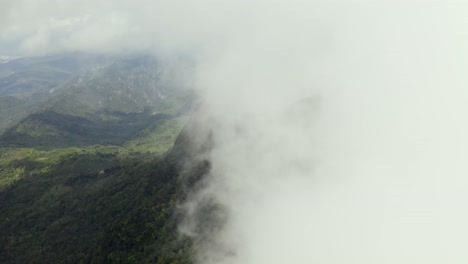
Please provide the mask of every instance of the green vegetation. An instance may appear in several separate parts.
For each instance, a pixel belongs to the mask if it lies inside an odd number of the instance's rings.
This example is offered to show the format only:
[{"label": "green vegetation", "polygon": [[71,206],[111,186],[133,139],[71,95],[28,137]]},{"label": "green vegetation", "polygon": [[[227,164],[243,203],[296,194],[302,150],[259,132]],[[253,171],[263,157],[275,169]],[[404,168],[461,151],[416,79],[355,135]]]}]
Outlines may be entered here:
[{"label": "green vegetation", "polygon": [[[188,264],[191,243],[187,238],[179,237],[177,227],[181,217],[176,204],[184,198],[188,186],[181,188],[181,181],[187,181],[187,176],[198,178],[208,169],[206,164],[193,172],[182,169],[185,161],[190,158],[186,136],[178,136],[186,121],[193,96],[190,91],[178,88],[162,74],[154,58],[146,56],[105,57],[76,55],[26,58],[0,65],[0,80],[9,81],[0,87],[0,263],[133,263]],[[78,76],[74,72],[87,74]]]},{"label": "green vegetation", "polygon": [[193,96],[190,90],[175,86],[170,78],[166,77],[155,58],[141,55],[122,58],[114,58],[112,63],[92,73],[76,77],[72,80],[64,82],[54,88],[56,92],[47,96],[51,97],[39,104],[24,108],[28,103],[23,105],[17,97],[8,96],[0,97],[0,102],[5,101],[4,107],[0,108],[0,130],[6,130],[0,137],[0,146],[7,147],[25,147],[60,148],[73,146],[110,145],[122,145],[138,137],[138,132],[156,127],[158,123],[165,124],[167,120],[178,118],[189,109]]},{"label": "green vegetation", "polygon": [[38,101],[27,99],[19,99],[15,97],[11,96],[4,96],[0,98],[0,135],[7,129],[15,125],[22,119],[32,112],[40,106],[40,99],[38,103]]},{"label": "green vegetation", "polygon": [[[171,136],[171,131],[178,132],[173,124],[166,124],[169,129],[154,129],[154,133],[144,132],[146,136],[129,143],[126,147],[112,146],[95,146],[83,148],[74,147],[61,149],[45,150],[30,148],[4,148],[0,150],[1,159],[0,172],[0,263],[189,263],[188,255],[190,243],[178,237],[176,229],[178,220],[176,206],[181,194],[177,191],[180,167],[174,154],[157,155],[162,149],[152,147],[154,142],[168,142],[167,137]],[[168,148],[162,143],[161,148]]]},{"label": "green vegetation", "polygon": [[177,118],[165,119],[160,122],[156,123],[141,131],[130,141],[123,145],[128,148],[135,151],[143,152],[147,151],[159,154],[163,154],[172,147],[175,140],[181,129],[187,120],[187,116],[181,116]]},{"label": "green vegetation", "polygon": [[158,156],[162,155],[172,148],[175,140],[185,122],[186,116],[167,120],[160,123],[156,123],[139,133],[133,140],[129,141],[122,146],[118,146],[112,145],[108,146],[96,145],[81,148],[77,147],[59,148],[44,148],[40,149],[34,148],[0,148],[0,190],[4,189],[17,180],[22,178],[26,175],[34,175],[49,172],[53,166],[61,165],[63,170],[67,169],[72,170],[77,173],[90,173],[110,167],[110,164],[119,164],[127,160],[131,157],[135,159]]},{"label": "green vegetation", "polygon": [[51,148],[75,146],[86,146],[98,144],[103,145],[121,145],[128,141],[138,137],[138,133],[143,130],[147,130],[155,127],[164,126],[167,121],[181,117],[173,117],[166,114],[149,115],[144,113],[132,114],[121,114],[117,119],[106,121],[92,121],[81,117],[56,113],[56,112],[47,111],[37,113],[29,116],[22,121],[17,125],[6,131],[0,138],[0,146],[15,147],[36,147]]}]

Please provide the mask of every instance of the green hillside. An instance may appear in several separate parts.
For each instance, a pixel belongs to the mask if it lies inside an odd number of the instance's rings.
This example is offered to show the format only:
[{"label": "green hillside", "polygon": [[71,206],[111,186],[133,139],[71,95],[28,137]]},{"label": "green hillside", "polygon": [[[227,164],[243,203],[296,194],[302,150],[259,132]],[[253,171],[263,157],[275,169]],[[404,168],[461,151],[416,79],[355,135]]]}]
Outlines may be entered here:
[{"label": "green hillside", "polygon": [[[162,263],[179,264],[190,263],[190,240],[179,236],[177,226],[182,216],[176,205],[185,199],[187,183],[200,178],[210,166],[205,162],[192,162],[196,170],[187,169],[185,165],[193,156],[189,134],[179,135],[189,116],[193,97],[192,91],[178,85],[173,74],[168,74],[155,58],[147,55],[130,55],[118,57],[106,57],[105,63],[96,68],[96,64],[76,63],[76,57],[58,56],[51,57],[13,60],[8,67],[0,66],[0,73],[9,71],[29,71],[32,64],[51,74],[59,69],[69,72],[78,71],[67,80],[39,74],[37,80],[29,79],[33,88],[8,86],[4,95],[0,95],[0,127],[6,130],[0,137],[0,263]],[[41,98],[41,90],[50,84],[42,86],[40,77],[55,83],[54,91]]]},{"label": "green hillside", "polygon": [[[105,67],[113,63],[117,58],[110,56],[75,53],[70,54],[54,55],[39,57],[30,57],[14,59],[4,63],[0,63],[0,134],[15,125],[22,119],[38,110],[42,103],[49,99],[54,97],[62,88],[67,88],[66,84],[78,76],[89,75],[101,68]],[[11,100],[21,100],[13,104],[11,104]]]},{"label": "green hillside", "polygon": [[60,86],[59,92],[49,99],[42,103],[16,124],[7,129],[0,138],[0,146],[17,147],[54,147],[87,146],[95,144],[108,145],[121,145],[134,138],[136,134],[145,129],[158,123],[163,123],[169,119],[177,118],[186,113],[190,106],[193,95],[190,90],[176,86],[173,81],[164,76],[164,69],[159,66],[155,58],[147,55],[116,58],[113,63],[96,71],[89,75],[80,76]]},{"label": "green hillside", "polygon": [[116,57],[104,55],[77,53],[71,53],[69,54],[63,54],[44,56],[19,58],[0,64],[0,96],[12,96],[26,98],[34,96],[38,94],[47,94],[53,88],[68,80],[80,75],[94,71],[99,68],[107,66],[115,61]]},{"label": "green hillside", "polygon": [[[179,140],[173,151],[159,157],[150,152],[144,153],[121,147],[106,147],[72,148],[44,151],[33,149],[2,149],[1,176],[10,175],[15,178],[13,183],[0,182],[4,188],[0,193],[0,263],[190,263],[190,241],[177,235],[177,223],[181,220],[175,205],[184,198],[184,192],[180,189],[183,170],[182,163],[191,158],[187,153],[187,141]],[[201,168],[193,171],[192,178],[199,178],[209,168],[202,164]]]}]

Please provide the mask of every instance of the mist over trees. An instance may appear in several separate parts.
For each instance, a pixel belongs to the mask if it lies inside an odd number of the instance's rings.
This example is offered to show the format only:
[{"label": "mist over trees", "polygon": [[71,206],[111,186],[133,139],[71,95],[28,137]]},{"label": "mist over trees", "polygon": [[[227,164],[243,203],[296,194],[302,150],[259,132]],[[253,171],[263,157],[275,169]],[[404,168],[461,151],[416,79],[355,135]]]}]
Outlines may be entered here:
[{"label": "mist over trees", "polygon": [[[468,54],[467,3],[455,0],[440,1],[302,0],[280,1],[247,0],[229,1],[122,1],[41,1],[26,0],[0,2],[0,54],[28,57],[0,64],[0,105],[2,160],[2,218],[2,227],[2,245],[11,252],[31,251],[17,257],[52,256],[54,246],[47,240],[67,230],[79,241],[70,261],[176,263],[224,264],[319,263],[466,263],[465,244],[467,229],[466,156],[468,127],[465,120]],[[74,77],[82,64],[67,60],[57,64],[33,60],[71,52],[106,55],[95,61],[85,61],[87,70]],[[85,226],[97,231],[96,236],[77,232]],[[154,70],[154,64],[163,66],[167,71]],[[94,250],[89,249],[84,241],[92,241]],[[44,240],[32,240],[36,234]]]}]

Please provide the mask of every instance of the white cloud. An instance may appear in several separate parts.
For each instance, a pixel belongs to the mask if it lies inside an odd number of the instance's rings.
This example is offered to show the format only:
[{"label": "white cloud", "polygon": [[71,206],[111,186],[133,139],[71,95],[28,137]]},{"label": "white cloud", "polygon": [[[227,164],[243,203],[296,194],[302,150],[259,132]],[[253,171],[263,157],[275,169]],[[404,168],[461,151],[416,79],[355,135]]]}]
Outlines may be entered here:
[{"label": "white cloud", "polygon": [[198,251],[199,263],[269,264],[290,262],[331,264],[354,263],[468,263],[464,248],[468,234],[466,208],[468,204],[467,156],[468,142],[467,104],[468,34],[467,4],[462,1],[371,1],[361,0],[269,1],[259,0],[217,1],[211,0],[189,1],[176,0],[146,1],[25,1],[11,3],[2,27],[3,37],[23,36],[25,50],[32,53],[47,50],[76,49],[120,51],[150,48],[162,53],[189,52],[197,61],[196,85],[204,101],[204,114],[214,132],[216,145],[212,153],[213,171],[207,188],[201,193],[217,200],[230,211],[227,227],[212,237],[215,245],[228,245],[235,254],[224,256],[218,247],[205,247]]}]

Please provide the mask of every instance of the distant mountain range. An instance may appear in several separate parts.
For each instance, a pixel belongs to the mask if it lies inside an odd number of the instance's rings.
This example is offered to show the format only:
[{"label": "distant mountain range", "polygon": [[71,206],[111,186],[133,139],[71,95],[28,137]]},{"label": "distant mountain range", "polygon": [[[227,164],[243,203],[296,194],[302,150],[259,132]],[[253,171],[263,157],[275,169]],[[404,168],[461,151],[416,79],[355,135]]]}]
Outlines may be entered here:
[{"label": "distant mountain range", "polygon": [[189,109],[193,94],[188,88],[178,86],[173,74],[159,64],[157,59],[150,55],[136,55],[116,56],[75,53],[42,57],[16,59],[0,65],[0,99],[0,146],[45,146],[49,147],[70,146],[80,146],[94,144],[121,144],[132,137],[135,133],[152,125],[156,122],[178,117]]}]

